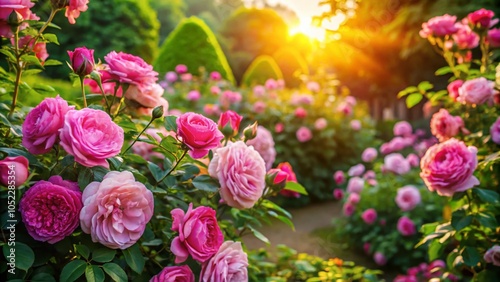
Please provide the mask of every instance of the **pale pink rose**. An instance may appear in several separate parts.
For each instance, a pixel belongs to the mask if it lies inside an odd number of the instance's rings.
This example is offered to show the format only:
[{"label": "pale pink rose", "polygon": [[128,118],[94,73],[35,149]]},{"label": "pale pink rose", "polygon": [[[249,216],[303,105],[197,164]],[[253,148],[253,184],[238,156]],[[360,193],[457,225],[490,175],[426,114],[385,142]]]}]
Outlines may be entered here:
[{"label": "pale pink rose", "polygon": [[498,19],[494,20],[493,19],[494,15],[493,11],[482,8],[480,9],[470,13],[467,15],[467,19],[470,24],[479,28],[489,28],[498,22]]},{"label": "pale pink rose", "polygon": [[344,172],[340,170],[339,170],[334,173],[333,178],[337,185],[343,184],[344,183],[346,179],[345,178]]},{"label": "pale pink rose", "polygon": [[221,80],[222,78],[222,77],[220,73],[216,71],[212,71],[209,76],[210,78],[210,80],[217,81]]},{"label": "pale pink rose", "polygon": [[416,227],[413,221],[407,217],[405,216],[401,216],[403,217],[400,217],[397,223],[397,228],[401,235],[406,236],[410,236],[415,234],[416,232]]},{"label": "pale pink rose", "polygon": [[314,126],[316,130],[320,130],[320,131],[326,128],[328,124],[327,120],[324,118],[319,118],[315,121]]},{"label": "pale pink rose", "polygon": [[352,130],[357,131],[361,130],[361,128],[362,126],[360,121],[358,120],[353,120],[350,122],[350,126]]},{"label": "pale pink rose", "polygon": [[361,176],[365,171],[365,166],[362,164],[358,164],[354,166],[353,166],[349,169],[347,174],[352,177],[353,176]]},{"label": "pale pink rose", "polygon": [[455,192],[465,191],[479,184],[479,180],[473,175],[477,165],[477,148],[473,146],[468,147],[462,142],[453,138],[441,143],[437,144],[429,148],[420,162],[421,171],[420,175],[427,187],[431,191],[436,191],[439,195],[452,197]]},{"label": "pale pink rose", "polygon": [[60,144],[67,153],[74,156],[76,162],[88,167],[101,166],[108,168],[109,166],[106,160],[119,154],[124,142],[124,132],[122,128],[113,122],[108,114],[103,111],[87,108],[80,110],[71,110],[66,113],[63,126],[60,132]]},{"label": "pale pink rose", "polygon": [[312,139],[313,136],[311,130],[308,128],[304,126],[302,126],[297,130],[296,135],[296,137],[298,141],[303,143],[308,141]]},{"label": "pale pink rose", "polygon": [[173,221],[171,230],[179,233],[179,235],[173,239],[170,249],[175,256],[175,263],[181,263],[185,261],[189,255],[195,260],[202,263],[208,260],[218,251],[224,240],[223,234],[217,222],[216,211],[209,207],[201,206],[194,209],[191,202],[186,212],[179,208],[177,208],[171,211]]},{"label": "pale pink rose", "polygon": [[395,136],[407,136],[412,134],[412,126],[406,121],[400,121],[396,123],[393,128],[393,132]]},{"label": "pale pink rose", "polygon": [[346,216],[351,217],[349,216],[353,215],[354,211],[355,211],[355,207],[352,203],[346,202],[345,204],[344,202],[343,209],[343,214]]},{"label": "pale pink rose", "polygon": [[112,171],[106,174],[101,182],[92,182],[84,189],[82,198],[83,202],[83,207],[80,214],[80,224],[83,232],[91,235],[93,242],[98,242],[111,249],[125,249],[133,245],[140,239],[144,232],[146,225],[150,220],[153,214],[154,208],[154,201],[152,192],[143,184],[136,181],[132,173],[127,171],[120,172]]},{"label": "pale pink rose", "polygon": [[389,142],[385,142],[387,143],[383,143],[380,147],[380,150],[381,154],[385,155],[393,152],[393,150],[390,143]]},{"label": "pale pink rose", "polygon": [[221,141],[224,137],[218,128],[217,124],[212,120],[207,118],[202,115],[191,112],[187,112],[178,117],[176,121],[178,127],[177,132],[178,136],[182,139],[182,141],[189,149],[190,156],[197,159],[202,158],[208,154],[209,150],[213,149],[219,146]]},{"label": "pale pink rose", "polygon": [[361,193],[362,190],[364,186],[364,179],[359,177],[353,177],[349,179],[347,186],[347,192],[350,193]]},{"label": "pale pink rose", "polygon": [[63,180],[61,176],[54,175],[50,177],[48,181],[39,181],[25,192],[19,203],[19,209],[25,227],[28,232],[35,240],[45,242],[52,244],[57,243],[73,233],[79,224],[79,215],[82,208],[82,193],[79,188],[77,183]]},{"label": "pale pink rose", "polygon": [[172,83],[177,81],[178,77],[177,73],[173,71],[170,71],[165,74],[165,78],[167,82]]},{"label": "pale pink rose", "polygon": [[260,98],[264,97],[264,96],[266,92],[266,88],[264,86],[260,85],[256,85],[253,89],[253,93],[256,98]]},{"label": "pale pink rose", "polygon": [[350,193],[347,199],[347,203],[349,203],[353,205],[357,205],[359,202],[361,198],[359,194],[355,193],[351,193],[351,195]]},{"label": "pale pink rose", "polygon": [[457,32],[456,33],[452,35],[454,42],[459,49],[466,50],[476,48],[479,44],[479,35],[472,31],[471,29],[468,25],[458,24],[457,25],[459,28]]},{"label": "pale pink rose", "polygon": [[295,117],[299,118],[303,118],[307,117],[308,113],[307,112],[304,108],[300,107],[299,107],[297,108],[296,108],[294,113]]},{"label": "pale pink rose", "polygon": [[[36,4],[28,0],[0,0],[0,37],[12,38],[14,35],[11,28],[8,22],[9,17],[12,12],[16,11],[22,20],[38,20],[39,18],[29,10]],[[22,30],[29,26],[27,23],[22,23],[19,28]]]},{"label": "pale pink rose", "polygon": [[237,282],[248,281],[248,262],[247,255],[243,250],[240,242],[226,241],[221,246],[217,253],[208,261],[202,265],[200,276],[199,282]]},{"label": "pale pink rose", "polygon": [[500,266],[500,246],[498,245],[494,245],[494,246],[487,250],[483,257],[484,259],[487,263],[491,263],[496,266]]},{"label": "pale pink rose", "polygon": [[69,0],[68,2],[68,6],[66,7],[65,16],[67,17],[70,24],[75,24],[76,22],[76,18],[78,18],[81,12],[85,12],[88,8],[87,4],[89,3],[89,0]]},{"label": "pale pink rose", "polygon": [[219,106],[216,104],[205,104],[203,108],[203,110],[204,114],[209,115],[215,116],[220,114],[221,112]]},{"label": "pale pink rose", "polygon": [[224,109],[228,109],[230,106],[238,103],[241,102],[242,98],[241,94],[238,92],[231,91],[229,90],[225,90],[219,97],[219,102],[222,108]]},{"label": "pale pink rose", "polygon": [[29,162],[27,158],[23,156],[16,156],[14,157],[7,157],[0,161],[0,183],[6,187],[18,187],[26,182],[29,175]]},{"label": "pale pink rose", "polygon": [[312,104],[314,100],[313,96],[312,96],[308,94],[293,94],[291,98],[290,104],[295,106],[300,105],[310,105]]},{"label": "pale pink rose", "polygon": [[276,133],[280,133],[283,132],[284,128],[284,124],[282,123],[277,123],[275,126],[275,131]]},{"label": "pale pink rose", "polygon": [[139,105],[150,108],[153,108],[160,105],[164,90],[160,85],[155,83],[150,85],[146,87],[141,88],[135,85],[131,85],[126,91],[125,96],[127,99],[132,100],[138,103]]},{"label": "pale pink rose", "polygon": [[271,78],[271,79],[266,80],[265,84],[265,88],[269,90],[276,90],[278,87],[278,82],[275,80]]},{"label": "pale pink rose", "polygon": [[338,188],[334,189],[333,193],[333,197],[338,200],[341,200],[344,196],[344,191],[342,189]]},{"label": "pale pink rose", "polygon": [[362,213],[361,217],[365,223],[370,225],[374,223],[376,223],[375,222],[377,218],[377,213],[375,209],[371,208],[366,210]]},{"label": "pale pink rose", "polygon": [[183,64],[180,64],[175,67],[175,71],[180,74],[182,74],[187,73],[188,69],[188,67],[187,66]]},{"label": "pale pink rose", "polygon": [[[28,35],[27,35],[20,38],[19,39],[18,44],[19,48],[27,48],[27,50],[32,50],[35,54],[36,57],[42,62],[43,62],[47,59],[49,55],[46,48],[46,43],[44,42],[38,42],[34,45],[33,45],[35,41],[34,40],[32,36]],[[15,44],[14,39],[15,38],[11,38],[11,42],[13,46]]]},{"label": "pale pink rose", "polygon": [[361,157],[363,161],[368,163],[374,161],[376,158],[378,154],[377,150],[375,148],[369,147],[364,150]]},{"label": "pale pink rose", "polygon": [[189,91],[187,95],[187,100],[190,101],[198,101],[201,97],[201,93],[197,90],[191,90],[193,91]]},{"label": "pale pink rose", "polygon": [[344,101],[337,106],[336,111],[342,113],[347,116],[348,116],[352,115],[353,111],[352,106]]},{"label": "pale pink rose", "polygon": [[377,180],[372,178],[371,179],[367,179],[367,184],[371,186],[377,186],[378,184]]},{"label": "pale pink rose", "polygon": [[147,63],[141,58],[127,53],[111,51],[104,58],[108,65],[109,69],[108,71],[111,76],[110,78],[119,82],[131,85],[135,85],[141,89],[146,89],[152,85],[155,84],[158,79],[158,73],[154,71],[152,66]]},{"label": "pale pink rose", "polygon": [[218,179],[221,187],[219,192],[221,196],[228,205],[240,209],[251,208],[259,200],[262,195],[265,185],[266,166],[264,161],[260,154],[251,146],[246,145],[243,141],[238,141],[234,143],[230,142],[227,146],[215,149],[213,157],[208,166],[208,171],[211,176]]},{"label": "pale pink rose", "polygon": [[490,128],[490,132],[491,140],[495,143],[500,145],[500,117],[498,117],[496,121],[492,124]]},{"label": "pale pink rose", "polygon": [[499,48],[500,46],[500,28],[493,28],[489,30],[488,29],[487,42],[488,42],[490,47],[493,48]]},{"label": "pale pink rose", "polygon": [[408,211],[412,210],[421,202],[421,198],[420,194],[419,189],[412,185],[408,185],[403,187],[402,187],[397,190],[397,194],[395,198],[395,201],[398,207],[403,211]]},{"label": "pale pink rose", "polygon": [[456,16],[451,16],[447,14],[441,16],[437,16],[432,18],[426,22],[422,24],[422,29],[419,33],[421,37],[426,38],[430,36],[443,37],[447,35],[451,35],[455,33],[458,29],[455,24],[457,19]]},{"label": "pale pink rose", "polygon": [[490,81],[483,77],[472,79],[465,82],[463,84],[459,89],[459,96],[457,97],[457,101],[462,103],[471,104],[483,104],[487,102],[492,101],[494,93],[494,82]]},{"label": "pale pink rose", "polygon": [[161,272],[151,278],[148,282],[195,282],[195,278],[194,274],[190,268],[186,264],[181,266],[170,266],[163,268]]},{"label": "pale pink rose", "polygon": [[373,257],[376,264],[380,265],[381,266],[385,265],[387,262],[387,260],[384,254],[380,252],[375,252]]},{"label": "pale pink rose", "polygon": [[184,73],[180,75],[181,80],[184,82],[188,82],[192,80],[193,79],[193,75],[190,73]]},{"label": "pale pink rose", "polygon": [[430,126],[432,134],[437,137],[440,142],[445,141],[459,134],[460,130],[464,127],[464,122],[460,116],[454,116],[450,115],[448,111],[442,108],[439,112],[435,113],[432,117],[430,122]]},{"label": "pale pink rose", "polygon": [[321,88],[318,82],[313,81],[309,81],[308,83],[307,81],[306,88],[309,90],[314,93],[318,93],[321,89]]},{"label": "pale pink rose", "polygon": [[353,106],[355,106],[357,103],[357,101],[355,97],[351,96],[346,96],[345,98],[345,102],[350,105]]},{"label": "pale pink rose", "polygon": [[43,154],[49,152],[59,141],[59,131],[63,126],[66,113],[74,108],[73,106],[68,106],[68,103],[63,99],[58,96],[54,98],[46,98],[37,106],[28,113],[22,126],[22,131],[23,135],[22,140],[22,144],[31,154]]},{"label": "pale pink rose", "polygon": [[409,163],[401,154],[397,153],[393,153],[386,156],[385,156],[384,160],[384,164],[383,166],[386,171],[392,172],[396,174],[401,175],[408,173],[410,171],[411,167]]},{"label": "pale pink rose", "polygon": [[210,89],[210,93],[214,95],[217,95],[221,93],[221,89],[217,86],[211,86]]},{"label": "pale pink rose", "polygon": [[419,158],[416,154],[410,153],[406,158],[411,167],[418,167],[420,163],[420,159]]},{"label": "pale pink rose", "polygon": [[267,107],[265,102],[261,101],[256,101],[253,105],[253,111],[254,113],[261,114],[265,112],[266,107]]},{"label": "pale pink rose", "polygon": [[363,176],[364,179],[375,179],[376,177],[376,175],[374,171],[372,170],[368,170],[368,172],[367,170]]},{"label": "pale pink rose", "polygon": [[260,155],[265,162],[266,166],[266,170],[270,170],[275,160],[276,156],[275,144],[271,132],[262,126],[257,126],[257,132],[256,137],[247,141],[246,140],[246,144],[253,147]]}]

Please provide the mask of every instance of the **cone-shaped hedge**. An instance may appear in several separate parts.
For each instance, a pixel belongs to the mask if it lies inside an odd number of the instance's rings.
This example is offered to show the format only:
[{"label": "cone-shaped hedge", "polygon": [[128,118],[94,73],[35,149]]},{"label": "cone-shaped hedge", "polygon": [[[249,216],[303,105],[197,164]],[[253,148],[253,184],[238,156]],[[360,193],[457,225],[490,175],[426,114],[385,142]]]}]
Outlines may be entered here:
[{"label": "cone-shaped hedge", "polygon": [[196,17],[192,17],[182,20],[166,39],[162,45],[158,56],[153,65],[156,71],[162,76],[169,71],[173,71],[177,65],[182,64],[186,65],[190,73],[194,75],[200,75],[199,69],[202,67],[208,72],[217,71],[227,80],[234,83],[234,76],[226,58],[215,36],[208,26],[200,19]]},{"label": "cone-shaped hedge", "polygon": [[281,70],[283,74],[283,78],[286,86],[292,88],[300,86],[302,82],[299,76],[302,75],[309,75],[309,70],[307,64],[305,60],[297,50],[291,47],[283,47],[273,54],[273,57]]},{"label": "cone-shaped hedge", "polygon": [[280,69],[276,62],[271,56],[265,55],[261,55],[256,58],[250,65],[245,72],[242,80],[241,84],[245,86],[251,86],[257,84],[263,85],[267,80],[271,78],[276,79],[282,79],[283,75]]}]

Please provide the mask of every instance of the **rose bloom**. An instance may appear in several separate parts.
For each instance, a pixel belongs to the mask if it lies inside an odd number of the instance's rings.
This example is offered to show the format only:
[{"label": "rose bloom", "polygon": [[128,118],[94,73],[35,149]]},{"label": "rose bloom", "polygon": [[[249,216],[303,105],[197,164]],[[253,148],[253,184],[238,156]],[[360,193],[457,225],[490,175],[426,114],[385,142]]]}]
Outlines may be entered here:
[{"label": "rose bloom", "polygon": [[500,28],[493,28],[489,30],[488,29],[487,41],[489,44],[491,48],[499,48],[500,46]]},{"label": "rose bloom", "polygon": [[214,116],[219,115],[221,111],[220,110],[219,106],[216,104],[205,104],[203,108],[203,110],[204,114],[212,116],[212,115]]},{"label": "rose bloom", "polygon": [[241,102],[242,98],[241,94],[238,92],[234,92],[229,90],[225,90],[219,97],[219,102],[222,108],[227,109],[232,105],[236,104],[240,102]]},{"label": "rose bloom", "polygon": [[271,78],[271,79],[266,80],[265,84],[265,88],[269,90],[274,90],[278,88],[278,84],[277,81]]},{"label": "rose bloom", "polygon": [[451,16],[447,14],[441,16],[437,16],[432,18],[428,21],[422,24],[422,29],[419,33],[421,37],[426,38],[430,36],[443,37],[447,35],[451,35],[455,33],[458,29],[455,24],[457,19],[456,16]]},{"label": "rose bloom", "polygon": [[7,187],[13,186],[18,187],[24,183],[27,179],[29,175],[29,162],[27,158],[23,156],[16,156],[14,157],[7,157],[0,161],[0,183]]},{"label": "rose bloom", "polygon": [[359,194],[355,193],[350,193],[348,197],[347,202],[351,204],[356,205],[358,204],[361,198]]},{"label": "rose bloom", "polygon": [[341,200],[344,196],[344,191],[342,189],[338,188],[334,189],[333,193],[333,197],[338,200]]},{"label": "rose bloom", "polygon": [[168,83],[172,83],[176,81],[177,81],[178,77],[176,72],[172,71],[170,71],[165,74],[165,79]]},{"label": "rose bloom", "polygon": [[367,170],[363,176],[364,179],[375,179],[376,177],[376,175],[374,171],[372,170],[368,170],[368,172]]},{"label": "rose bloom", "polygon": [[275,160],[276,156],[275,143],[272,136],[271,132],[266,129],[266,128],[262,126],[257,126],[257,135],[253,139],[246,141],[246,144],[253,147],[258,152],[265,162],[266,166],[266,170],[269,170],[272,166]]},{"label": "rose bloom", "polygon": [[340,170],[339,170],[334,173],[333,178],[337,185],[343,184],[344,183],[346,179],[345,178],[344,172]]},{"label": "rose bloom", "polygon": [[216,71],[212,71],[209,76],[211,80],[218,81],[222,79],[222,77],[220,73]]},{"label": "rose bloom", "polygon": [[304,108],[300,107],[296,108],[294,113],[295,117],[300,118],[305,118],[307,116],[307,112]]},{"label": "rose bloom", "polygon": [[420,162],[420,160],[418,156],[416,154],[410,153],[406,158],[411,167],[418,167]]},{"label": "rose bloom", "polygon": [[125,97],[130,100],[137,102],[139,105],[150,108],[153,108],[160,105],[163,98],[164,89],[158,84],[154,83],[146,87],[141,88],[135,85],[131,85],[127,90],[125,94]]},{"label": "rose bloom", "polygon": [[282,123],[277,123],[275,126],[275,131],[276,133],[280,133],[283,132],[284,128],[284,124]]},{"label": "rose bloom", "polygon": [[[21,37],[18,42],[18,44],[19,48],[23,48],[28,47],[27,50],[32,50],[35,54],[36,57],[42,62],[43,62],[48,58],[49,54],[47,53],[46,44],[45,42],[37,42],[34,46],[34,40],[31,39],[33,39],[30,35],[26,35],[26,36]],[[15,38],[11,38],[11,42],[13,46],[15,44],[14,39]]]},{"label": "rose bloom", "polygon": [[326,128],[328,123],[327,124],[327,120],[324,118],[319,118],[315,121],[314,126],[316,130],[322,130]]},{"label": "rose bloom", "polygon": [[381,265],[381,266],[386,264],[387,262],[387,260],[384,254],[380,252],[375,252],[373,257],[376,264]]},{"label": "rose bloom", "polygon": [[209,207],[201,206],[194,209],[191,202],[188,209],[185,213],[182,209],[177,208],[171,211],[173,221],[172,226],[172,231],[178,232],[179,236],[175,237],[172,242],[170,247],[175,256],[175,263],[182,263],[191,255],[197,262],[204,262],[211,258],[219,249],[225,239],[218,225],[216,215],[216,211]]},{"label": "rose bloom", "polygon": [[80,110],[71,110],[67,112],[64,120],[64,124],[60,132],[61,145],[67,153],[74,156],[76,162],[88,167],[98,166],[109,167],[106,159],[118,155],[123,145],[124,139],[124,132],[122,128],[113,122],[108,114],[103,111],[87,108]]},{"label": "rose bloom", "polygon": [[256,85],[253,89],[253,91],[254,97],[259,98],[263,97],[264,96],[266,92],[266,88],[264,86],[260,85]]},{"label": "rose bloom", "polygon": [[409,163],[401,154],[397,153],[393,153],[386,156],[385,155],[383,168],[385,171],[389,171],[399,175],[402,175],[407,173],[410,171],[411,167]]},{"label": "rose bloom", "polygon": [[355,210],[355,206],[351,203],[348,202],[344,203],[343,208],[343,213],[344,215],[349,217],[353,214]]},{"label": "rose bloom", "polygon": [[256,101],[253,105],[253,112],[259,114],[265,113],[264,112],[266,108],[267,107],[265,102],[261,101]]},{"label": "rose bloom", "polygon": [[133,245],[140,239],[144,232],[146,225],[150,220],[153,214],[154,208],[154,201],[152,192],[146,188],[144,184],[136,181],[132,173],[127,171],[120,172],[112,171],[106,174],[101,182],[92,182],[84,189],[82,198],[84,206],[80,214],[80,222],[83,232],[91,235],[93,242],[98,242],[109,248],[116,249],[125,249]]},{"label": "rose bloom", "polygon": [[359,131],[360,130],[362,126],[360,121],[358,120],[352,120],[350,123],[350,125],[351,129],[355,131]]},{"label": "rose bloom", "polygon": [[347,116],[350,116],[353,112],[352,106],[344,101],[337,106],[336,111],[342,113]]},{"label": "rose bloom", "polygon": [[494,93],[494,82],[490,81],[483,77],[472,79],[465,82],[463,84],[459,89],[459,96],[457,97],[457,101],[462,103],[471,104],[483,104],[487,102],[492,100]]},{"label": "rose bloom", "polygon": [[247,272],[248,264],[247,254],[243,250],[240,242],[226,241],[221,246],[217,253],[208,261],[202,265],[199,282],[235,282],[248,281],[248,276]]},{"label": "rose bloom", "polygon": [[202,158],[208,154],[209,150],[213,149],[219,146],[221,141],[224,137],[218,128],[215,122],[199,114],[191,112],[187,112],[178,117],[176,121],[178,127],[177,134],[181,138],[183,143],[189,147],[189,153],[192,158]]},{"label": "rose bloom", "polygon": [[287,181],[288,175],[288,173],[280,169],[276,168],[271,168],[273,169],[268,170],[266,175],[266,179],[272,179],[272,184],[278,186],[285,185]]},{"label": "rose bloom", "polygon": [[[281,162],[276,168],[287,175],[287,179],[286,182],[297,182],[297,178],[295,173],[293,170],[292,166],[287,162]],[[298,198],[300,197],[300,193],[293,191],[288,190],[286,189],[282,189],[281,191],[280,189],[280,194],[287,197],[291,197]]]},{"label": "rose bloom", "polygon": [[369,147],[371,148],[366,148],[363,152],[361,157],[363,161],[368,163],[374,161],[376,158],[378,154],[377,150],[375,148]]},{"label": "rose bloom", "polygon": [[80,13],[83,12],[87,11],[88,7],[87,5],[89,2],[89,0],[69,0],[68,2],[68,6],[66,7],[65,16],[67,17],[70,24],[75,24],[76,20],[75,19],[79,17]]},{"label": "rose bloom", "polygon": [[152,66],[148,64],[141,58],[127,53],[111,51],[104,58],[108,65],[109,69],[109,74],[111,75],[111,79],[119,81],[119,82],[131,85],[135,85],[142,90],[146,89],[155,83],[158,79],[158,73],[154,71]]},{"label": "rose bloom", "polygon": [[356,165],[351,167],[348,171],[348,176],[361,176],[365,171],[365,166],[362,164],[358,164]]},{"label": "rose bloom", "polygon": [[466,50],[472,49],[476,48],[479,44],[479,35],[472,31],[470,27],[468,25],[456,24],[459,28],[457,32],[456,33],[452,35],[454,42],[459,49]]},{"label": "rose bloom", "polygon": [[480,9],[475,11],[468,14],[467,17],[468,22],[474,26],[478,26],[480,28],[488,28],[497,23],[499,21],[497,20],[491,20],[494,16],[494,12],[493,11],[482,8]]},{"label": "rose bloom", "polygon": [[77,183],[63,180],[61,176],[55,175],[50,177],[48,181],[39,181],[25,192],[19,203],[19,209],[22,219],[27,231],[35,240],[45,242],[52,244],[56,243],[73,233],[79,224],[79,215],[82,208],[82,195]]},{"label": "rose bloom", "polygon": [[[39,18],[29,10],[36,4],[28,0],[2,0],[0,3],[0,37],[10,38],[14,35],[8,21],[10,14],[14,11],[18,13],[23,20],[38,20]],[[19,28],[22,30],[29,26],[27,23],[22,23]]]},{"label": "rose bloom", "polygon": [[397,223],[397,228],[401,235],[402,234],[404,236],[410,236],[415,234],[416,232],[416,227],[413,221],[407,217],[405,216],[401,216],[403,217],[400,217]]},{"label": "rose bloom", "polygon": [[375,209],[371,208],[366,210],[362,213],[361,217],[365,223],[370,225],[374,223],[376,221],[377,217],[377,213]]},{"label": "rose bloom", "polygon": [[473,146],[468,147],[462,142],[452,138],[442,143],[430,147],[425,154],[420,163],[421,171],[420,175],[427,187],[431,191],[436,191],[439,195],[452,197],[455,192],[465,191],[480,183],[473,174],[477,164],[477,148]]},{"label": "rose bloom", "polygon": [[210,162],[208,168],[209,175],[219,180],[221,187],[219,192],[222,198],[229,206],[241,209],[251,208],[262,195],[265,185],[266,166],[264,161],[260,154],[251,146],[246,145],[243,141],[238,141],[234,143],[230,142],[227,146],[219,148],[214,151],[214,156]]},{"label": "rose bloom", "polygon": [[421,198],[419,190],[415,186],[411,185],[407,185],[407,186],[402,187],[397,190],[397,194],[395,198],[395,201],[398,207],[403,211],[408,211],[412,210],[421,202]]},{"label": "rose bloom", "polygon": [[[229,110],[222,113],[221,114],[218,121],[218,126],[219,130],[223,131],[224,127],[229,126],[229,128],[233,130],[232,131],[231,137],[237,135],[239,130],[240,124],[243,118],[242,116],[235,112],[230,110]],[[273,142],[273,148],[274,146],[274,140]]]},{"label": "rose bloom", "polygon": [[90,74],[94,69],[95,62],[94,57],[94,49],[88,49],[85,47],[79,47],[72,51],[68,51],[68,56],[69,54],[72,69],[74,73],[80,76],[85,76]]},{"label": "rose bloom", "polygon": [[175,67],[175,71],[180,74],[182,74],[187,73],[188,69],[188,67],[187,66],[183,64],[180,64]]},{"label": "rose bloom", "polygon": [[306,88],[312,92],[316,93],[320,91],[321,88],[318,82],[313,81],[309,81],[308,83],[307,81]]},{"label": "rose bloom", "polygon": [[185,74],[181,74],[180,77],[183,82],[187,82],[192,80],[193,79],[193,75],[190,73],[183,73]]},{"label": "rose bloom", "polygon": [[406,121],[400,121],[396,123],[393,128],[393,132],[395,136],[407,136],[412,134],[412,126]]},{"label": "rose bloom", "polygon": [[193,90],[189,91],[186,97],[187,100],[190,101],[194,102],[199,100],[201,97],[201,93],[197,90]]},{"label": "rose bloom", "polygon": [[59,141],[59,131],[63,126],[66,113],[74,108],[73,106],[68,106],[68,103],[63,99],[58,96],[54,98],[46,98],[37,106],[28,113],[22,126],[22,131],[23,135],[22,140],[22,144],[31,154],[43,154],[49,152]]},{"label": "rose bloom", "polygon": [[483,257],[484,259],[487,263],[491,263],[496,266],[500,266],[500,246],[498,245],[494,245],[494,246],[487,250]]},{"label": "rose bloom", "polygon": [[456,80],[447,85],[447,89],[450,97],[455,101],[459,95],[458,90],[463,84],[465,82],[462,80]]},{"label": "rose bloom", "polygon": [[347,192],[352,193],[361,193],[362,190],[364,186],[364,182],[363,178],[357,177],[353,177],[349,179],[347,186]]},{"label": "rose bloom", "polygon": [[440,111],[433,115],[430,122],[431,131],[433,135],[437,137],[440,142],[445,141],[457,135],[464,126],[464,122],[460,116],[454,116],[450,115],[448,111],[442,108]]},{"label": "rose bloom", "polygon": [[163,268],[161,272],[151,278],[148,282],[194,282],[195,278],[194,274],[190,268],[186,264],[181,266],[170,266]]},{"label": "rose bloom", "polygon": [[492,124],[490,128],[490,132],[491,140],[495,143],[500,145],[500,117],[498,117],[496,121]]},{"label": "rose bloom", "polygon": [[308,141],[312,139],[313,136],[311,130],[308,128],[304,126],[301,126],[296,132],[296,137],[299,142],[303,143]]},{"label": "rose bloom", "polygon": [[221,90],[218,86],[214,85],[215,86],[211,86],[210,89],[210,93],[214,95],[216,95],[220,94]]}]

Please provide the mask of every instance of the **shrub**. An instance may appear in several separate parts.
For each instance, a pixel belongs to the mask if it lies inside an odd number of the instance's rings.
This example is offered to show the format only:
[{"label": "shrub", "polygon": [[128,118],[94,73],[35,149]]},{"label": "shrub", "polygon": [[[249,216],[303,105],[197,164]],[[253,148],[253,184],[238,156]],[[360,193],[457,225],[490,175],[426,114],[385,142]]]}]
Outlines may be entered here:
[{"label": "shrub", "polygon": [[243,76],[241,85],[249,86],[257,84],[263,84],[269,79],[282,79],[283,75],[279,67],[274,59],[270,56],[265,55],[261,55],[254,60],[245,72]]},{"label": "shrub", "polygon": [[283,74],[283,78],[287,87],[291,88],[300,86],[302,82],[299,76],[302,75],[309,75],[309,70],[307,64],[305,60],[297,50],[292,47],[283,47],[273,54],[273,57],[277,63],[281,70]]},{"label": "shrub", "polygon": [[201,66],[208,72],[216,71],[220,73],[225,79],[234,83],[234,78],[226,58],[215,36],[208,26],[200,19],[196,17],[191,17],[182,21],[176,28],[167,38],[161,47],[160,52],[154,63],[155,69],[162,75],[169,71],[174,70],[177,65],[184,64],[193,75],[199,75]]}]

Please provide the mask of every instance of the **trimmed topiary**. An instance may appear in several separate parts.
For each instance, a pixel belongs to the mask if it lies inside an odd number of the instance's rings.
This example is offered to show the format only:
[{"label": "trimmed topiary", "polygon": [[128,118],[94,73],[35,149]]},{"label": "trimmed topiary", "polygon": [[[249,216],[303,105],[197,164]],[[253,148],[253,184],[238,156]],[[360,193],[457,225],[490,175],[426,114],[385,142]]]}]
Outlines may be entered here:
[{"label": "trimmed topiary", "polygon": [[276,79],[282,79],[283,75],[280,68],[276,62],[271,56],[265,55],[259,56],[253,61],[245,72],[242,79],[242,85],[247,86],[251,86],[257,84],[264,84],[267,80],[271,78]]},{"label": "trimmed topiary", "polygon": [[292,88],[300,86],[302,82],[299,75],[309,75],[309,70],[306,61],[296,49],[292,47],[283,47],[273,54],[274,59],[283,73],[283,77],[286,86]]},{"label": "trimmed topiary", "polygon": [[182,64],[186,65],[190,73],[194,75],[200,75],[200,68],[202,67],[208,72],[217,71],[227,80],[234,83],[234,76],[226,58],[215,36],[208,26],[200,19],[195,16],[182,20],[167,38],[162,45],[158,56],[153,65],[155,69],[162,76],[169,71],[173,71],[177,65]]}]

